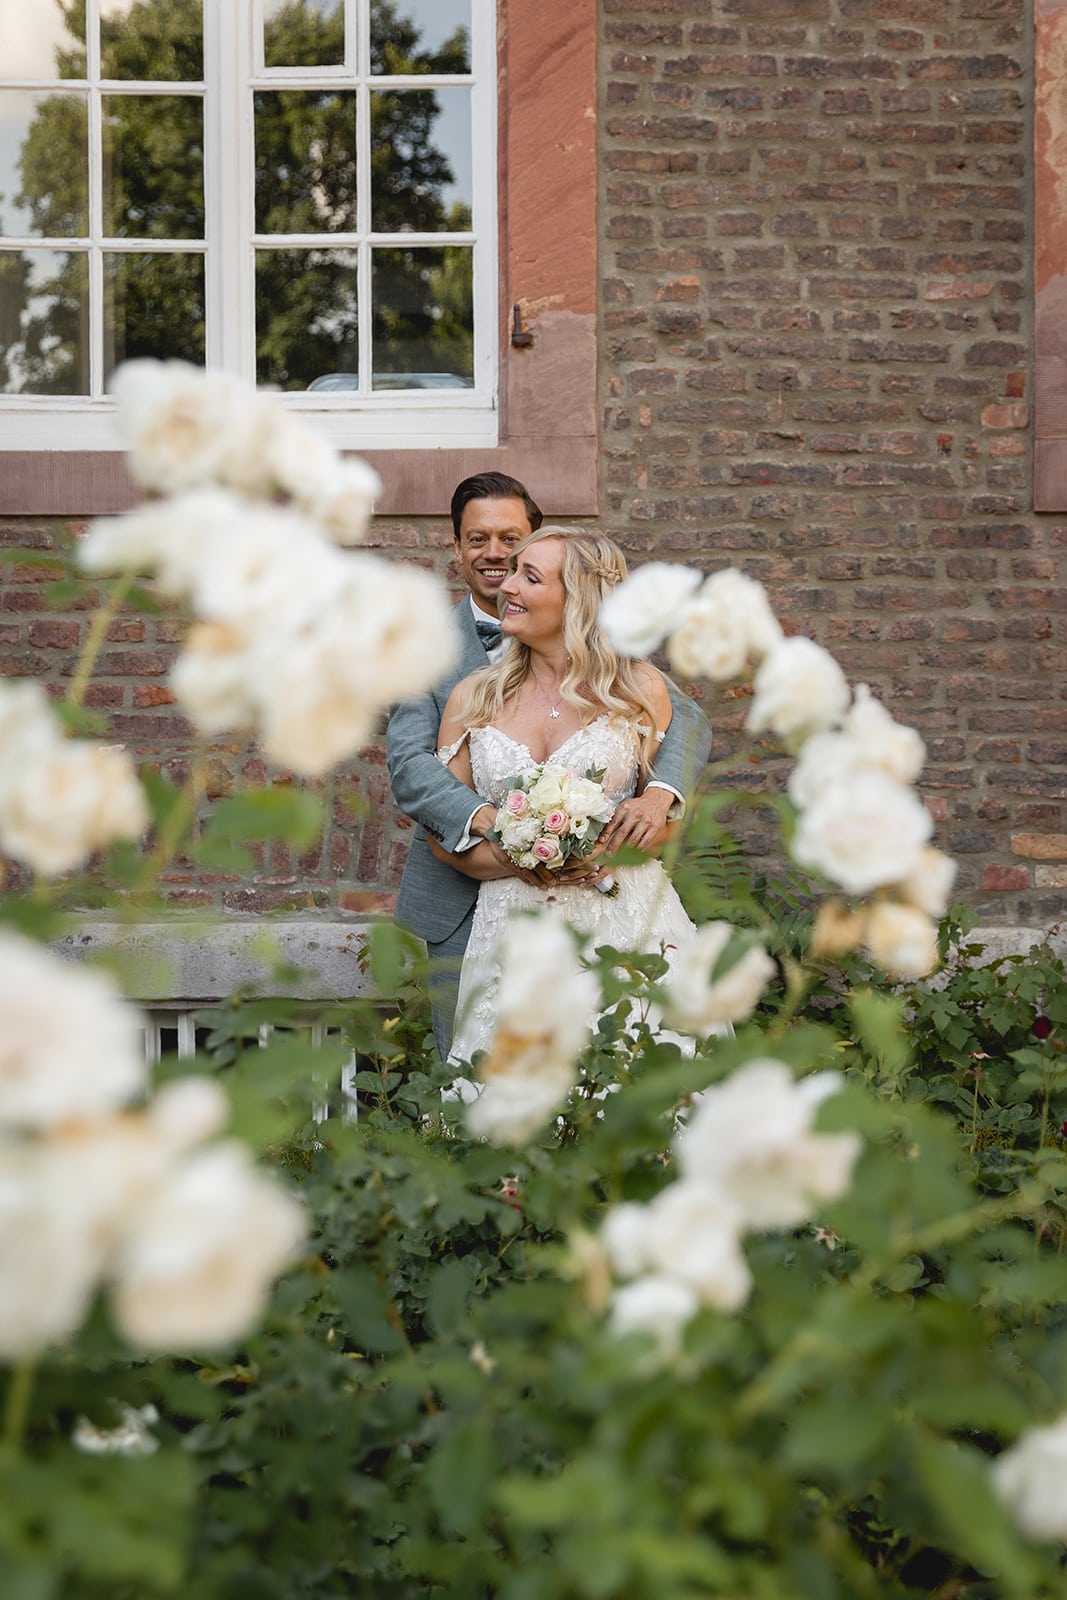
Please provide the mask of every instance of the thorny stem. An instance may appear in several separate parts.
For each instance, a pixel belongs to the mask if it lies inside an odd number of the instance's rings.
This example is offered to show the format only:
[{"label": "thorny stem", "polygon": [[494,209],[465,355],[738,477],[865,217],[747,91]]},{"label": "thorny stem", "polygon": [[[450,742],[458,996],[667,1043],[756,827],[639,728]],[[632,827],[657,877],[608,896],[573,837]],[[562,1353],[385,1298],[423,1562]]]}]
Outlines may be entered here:
[{"label": "thorny stem", "polygon": [[24,1436],[35,1372],[35,1364],[32,1358],[27,1358],[12,1368],[5,1400],[2,1439],[4,1446],[14,1454],[19,1454]]},{"label": "thorny stem", "polygon": [[207,766],[207,751],[203,743],[198,743],[194,750],[185,782],[169,813],[160,826],[154,848],[147,854],[134,888],[135,895],[144,892],[155,879],[160,870],[171,860],[178,846],[194,819],[198,805],[206,790]]},{"label": "thorny stem", "polygon": [[89,629],[84,649],[71,682],[67,697],[69,703],[73,705],[81,704],[98,656],[105,641],[108,629],[122,606],[134,582],[134,576],[131,572],[125,574],[113,584],[107,600],[95,613]]}]

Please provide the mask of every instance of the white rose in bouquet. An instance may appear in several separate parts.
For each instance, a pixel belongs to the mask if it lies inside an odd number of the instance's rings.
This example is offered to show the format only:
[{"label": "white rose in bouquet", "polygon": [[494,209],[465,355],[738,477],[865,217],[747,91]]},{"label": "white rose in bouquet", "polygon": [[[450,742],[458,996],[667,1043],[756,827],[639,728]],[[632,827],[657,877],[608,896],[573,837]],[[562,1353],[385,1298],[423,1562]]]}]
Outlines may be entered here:
[{"label": "white rose in bouquet", "polygon": [[607,822],[613,814],[613,806],[610,798],[599,783],[587,778],[568,775],[568,780],[564,787],[562,807],[569,815],[574,832],[579,824],[585,828],[591,822]]},{"label": "white rose in bouquet", "polygon": [[668,642],[668,655],[672,669],[687,677],[705,676],[715,681],[727,681],[741,674],[751,660],[760,660],[781,643],[783,636],[763,586],[733,567],[711,575],[695,595],[685,600]]},{"label": "white rose in bouquet", "polygon": [[766,658],[755,676],[755,697],[745,724],[751,733],[769,730],[787,744],[794,745],[836,723],[844,713],[850,698],[849,686],[842,670],[830,653],[808,638],[797,637],[782,640]]},{"label": "white rose in bouquet", "polygon": [[996,1458],[991,1467],[993,1485],[998,1496],[1011,1512],[1021,1531],[1032,1540],[1067,1541],[1067,1418],[1067,1414],[1048,1425],[1027,1430],[1014,1445]]},{"label": "white rose in bouquet", "polygon": [[0,1014],[5,1019],[0,1046],[0,1127],[50,1129],[73,1119],[106,1115],[143,1091],[145,1083],[143,1019],[123,998],[114,980],[105,972],[68,963],[16,934],[0,929]]},{"label": "white rose in bouquet", "polygon": [[851,894],[864,894],[875,888],[905,879],[916,869],[933,827],[932,818],[915,792],[878,771],[861,770],[838,779],[800,815],[792,844],[792,856],[803,867],[821,873]]},{"label": "white rose in bouquet", "polygon": [[762,946],[754,945],[747,950],[721,975],[713,978],[712,974],[734,931],[729,923],[717,921],[700,927],[692,939],[675,953],[670,972],[665,980],[667,996],[663,1017],[670,1027],[696,1035],[705,1035],[718,1025],[741,1021],[749,1017],[776,971],[775,963]]},{"label": "white rose in bouquet", "polygon": [[612,646],[621,655],[644,657],[655,651],[671,631],[677,619],[679,607],[701,582],[701,573],[693,569],[668,563],[652,562],[640,567],[608,595],[601,606],[600,625]]},{"label": "white rose in bouquet", "polygon": [[925,976],[936,968],[939,962],[937,927],[927,914],[917,907],[879,900],[870,907],[865,926],[864,943],[874,961],[891,977],[909,981]]},{"label": "white rose in bouquet", "polygon": [[682,1176],[719,1188],[738,1211],[742,1227],[760,1230],[794,1227],[810,1219],[819,1201],[837,1198],[847,1191],[862,1142],[853,1132],[821,1133],[811,1131],[819,1104],[841,1087],[840,1074],[824,1072],[795,1082],[786,1064],[770,1059],[756,1059],[700,1095],[674,1142]]}]

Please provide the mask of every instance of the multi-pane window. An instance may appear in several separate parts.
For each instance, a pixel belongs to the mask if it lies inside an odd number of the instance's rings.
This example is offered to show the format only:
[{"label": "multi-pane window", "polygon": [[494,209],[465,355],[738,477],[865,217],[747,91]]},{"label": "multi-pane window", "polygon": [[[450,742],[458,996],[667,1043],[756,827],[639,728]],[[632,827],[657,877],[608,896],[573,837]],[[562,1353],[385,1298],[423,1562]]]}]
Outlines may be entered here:
[{"label": "multi-pane window", "polygon": [[21,0],[0,8],[0,406],[6,445],[46,444],[58,413],[68,426],[59,447],[114,443],[105,429],[108,377],[120,361],[137,356],[178,356],[277,386],[299,407],[322,412],[338,440],[362,446],[495,442],[495,0]]}]

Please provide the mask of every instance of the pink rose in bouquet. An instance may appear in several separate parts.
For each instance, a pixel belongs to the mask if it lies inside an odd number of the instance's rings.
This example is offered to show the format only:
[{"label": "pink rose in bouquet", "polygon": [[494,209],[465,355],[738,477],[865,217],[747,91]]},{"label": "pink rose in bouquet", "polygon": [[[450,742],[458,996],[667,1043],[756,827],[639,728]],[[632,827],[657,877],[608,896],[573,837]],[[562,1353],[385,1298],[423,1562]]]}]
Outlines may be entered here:
[{"label": "pink rose in bouquet", "polygon": [[[511,859],[526,869],[545,867],[556,872],[571,858],[583,859],[592,854],[596,843],[615,807],[601,785],[602,772],[590,770],[582,777],[575,776],[551,759],[510,780],[494,824],[487,837],[498,842]],[[613,882],[597,885],[606,893],[617,893]]]}]

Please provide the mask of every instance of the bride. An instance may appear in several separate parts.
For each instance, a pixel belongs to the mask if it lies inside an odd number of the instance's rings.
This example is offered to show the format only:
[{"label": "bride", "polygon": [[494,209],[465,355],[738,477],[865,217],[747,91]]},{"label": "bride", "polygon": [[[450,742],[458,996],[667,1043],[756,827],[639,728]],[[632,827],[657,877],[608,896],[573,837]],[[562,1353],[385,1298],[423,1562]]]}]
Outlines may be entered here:
[{"label": "bride", "polygon": [[[500,587],[502,629],[508,644],[499,662],[458,682],[447,701],[440,725],[438,757],[458,779],[498,806],[515,776],[550,758],[578,777],[594,768],[617,810],[603,837],[612,851],[627,843],[650,852],[669,838],[670,825],[654,834],[640,809],[624,803],[642,790],[673,713],[666,681],[650,664],[617,656],[601,633],[598,620],[601,601],[626,575],[625,557],[612,540],[590,531],[543,527],[515,548],[512,572]],[[481,881],[468,948],[461,969],[456,1032],[449,1060],[464,1063],[489,1046],[494,1029],[501,940],[512,912],[555,904],[569,923],[595,945],[669,953],[691,937],[694,928],[659,861],[610,869],[618,890],[613,896],[598,891],[597,883],[610,877],[598,855],[569,863],[561,872],[513,870],[511,877],[487,876],[499,858],[486,840],[453,855],[430,839],[430,847],[440,860]]]}]

